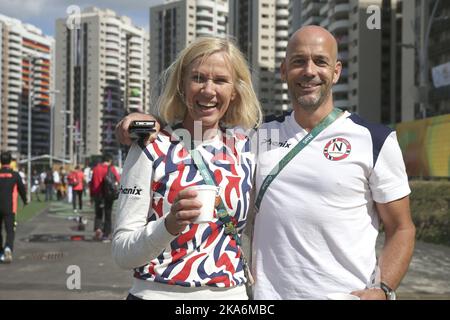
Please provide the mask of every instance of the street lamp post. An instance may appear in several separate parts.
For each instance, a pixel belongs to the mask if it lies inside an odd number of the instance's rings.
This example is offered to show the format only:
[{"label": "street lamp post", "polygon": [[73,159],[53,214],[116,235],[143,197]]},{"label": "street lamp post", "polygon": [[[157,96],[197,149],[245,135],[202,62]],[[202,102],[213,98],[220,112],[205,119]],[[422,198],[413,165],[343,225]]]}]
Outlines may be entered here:
[{"label": "street lamp post", "polygon": [[421,46],[419,61],[420,65],[419,88],[419,92],[420,110],[422,114],[422,118],[426,118],[428,106],[428,50],[429,40],[431,29],[440,0],[436,0],[433,7],[432,11],[425,29],[425,19],[427,18],[428,6],[429,5],[428,0],[422,0],[422,10],[423,15],[421,23]]},{"label": "street lamp post", "polygon": [[53,151],[54,145],[54,110],[55,104],[56,94],[61,92],[58,90],[50,90],[49,93],[52,94],[52,102],[50,112],[50,157],[49,162],[50,160],[50,166],[51,170],[53,170],[53,166],[54,150]]},{"label": "street lamp post", "polygon": [[60,111],[63,115],[64,119],[64,125],[63,123],[64,128],[63,141],[63,157],[66,161],[66,154],[67,150],[66,147],[67,133],[67,129],[72,126],[67,126],[67,115],[70,115],[72,112],[69,110],[65,109]]},{"label": "street lamp post", "polygon": [[34,79],[34,63],[39,57],[31,55],[26,55],[25,57],[29,62],[28,96],[28,117],[27,130],[28,134],[27,139],[27,195],[28,201],[31,201],[31,154],[32,149],[31,149],[32,119],[33,96],[32,89],[32,82]]}]

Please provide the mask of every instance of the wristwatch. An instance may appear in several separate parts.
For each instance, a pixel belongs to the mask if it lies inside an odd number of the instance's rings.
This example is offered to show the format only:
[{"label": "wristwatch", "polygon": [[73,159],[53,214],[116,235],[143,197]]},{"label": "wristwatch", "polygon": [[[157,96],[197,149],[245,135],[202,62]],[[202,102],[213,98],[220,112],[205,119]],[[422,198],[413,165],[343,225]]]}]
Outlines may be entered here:
[{"label": "wristwatch", "polygon": [[380,288],[384,291],[386,298],[386,300],[396,300],[396,295],[395,291],[388,286],[388,285],[383,282],[380,283]]}]

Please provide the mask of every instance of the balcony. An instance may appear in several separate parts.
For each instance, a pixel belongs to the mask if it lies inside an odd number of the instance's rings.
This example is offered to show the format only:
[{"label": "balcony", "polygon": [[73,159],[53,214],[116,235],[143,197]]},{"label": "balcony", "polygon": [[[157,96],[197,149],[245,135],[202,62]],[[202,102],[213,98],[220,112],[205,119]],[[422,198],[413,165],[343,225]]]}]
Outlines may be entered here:
[{"label": "balcony", "polygon": [[306,21],[305,19],[304,25],[310,25],[312,24],[317,25],[321,23],[322,19],[320,16],[310,16]]},{"label": "balcony", "polygon": [[277,58],[284,59],[285,57],[285,51],[276,51],[275,54],[275,58]]},{"label": "balcony", "polygon": [[142,42],[143,42],[142,38],[134,36],[135,37],[131,37],[129,41],[130,45],[137,45],[142,46]]},{"label": "balcony", "polygon": [[105,61],[106,65],[110,65],[117,66],[118,68],[119,64],[119,60],[116,58],[106,58]]},{"label": "balcony", "polygon": [[328,28],[328,29],[331,33],[341,31],[348,31],[350,27],[350,21],[347,19],[342,19],[344,20],[339,20],[331,23]]},{"label": "balcony", "polygon": [[336,19],[348,18],[350,10],[350,4],[339,4],[335,6],[331,16],[335,18]]},{"label": "balcony", "polygon": [[289,32],[286,30],[278,30],[280,31],[276,31],[276,37],[279,38],[283,38],[288,39],[289,35]]},{"label": "balcony", "polygon": [[136,52],[130,52],[128,55],[128,57],[133,58],[140,59],[144,58],[142,56],[142,53]]},{"label": "balcony", "polygon": [[212,18],[213,17],[213,13],[212,10],[204,9],[198,9],[196,12],[197,18],[202,17]]},{"label": "balcony", "polygon": [[327,16],[327,13],[330,9],[330,5],[331,4],[327,3],[321,6],[323,7],[320,8],[320,12],[319,10],[321,16]]},{"label": "balcony", "polygon": [[284,7],[288,6],[290,1],[288,0],[276,0],[276,6],[286,6]]},{"label": "balcony", "polygon": [[114,34],[118,36],[120,36],[120,32],[118,27],[107,27],[106,30],[106,34]]},{"label": "balcony", "polygon": [[212,19],[210,20],[197,20],[196,25],[197,23],[197,28],[202,27],[212,27],[212,28],[214,27],[214,23]]},{"label": "balcony", "polygon": [[335,93],[342,92],[348,92],[349,90],[349,85],[347,84],[337,84],[332,87],[332,91]]},{"label": "balcony", "polygon": [[279,18],[288,18],[289,16],[289,10],[287,9],[277,9],[276,12],[276,17]]},{"label": "balcony", "polygon": [[289,24],[287,20],[277,20],[276,23],[276,27],[289,27]]},{"label": "balcony", "polygon": [[303,11],[302,14],[306,15],[305,16],[313,15],[318,15],[320,14],[320,10],[322,5],[320,3],[312,2],[310,3],[309,3]]},{"label": "balcony", "polygon": [[205,8],[210,9],[212,10],[215,5],[215,4],[211,2],[213,1],[207,0],[197,0],[197,9],[200,8]]},{"label": "balcony", "polygon": [[141,98],[139,97],[129,97],[129,99],[128,99],[131,104],[137,104],[141,102]]},{"label": "balcony", "polygon": [[276,47],[278,48],[282,48],[284,50],[286,49],[288,42],[288,41],[283,40],[280,40],[276,41]]},{"label": "balcony", "polygon": [[335,107],[342,108],[348,108],[350,105],[349,100],[346,99],[338,100],[337,99],[333,101]]}]

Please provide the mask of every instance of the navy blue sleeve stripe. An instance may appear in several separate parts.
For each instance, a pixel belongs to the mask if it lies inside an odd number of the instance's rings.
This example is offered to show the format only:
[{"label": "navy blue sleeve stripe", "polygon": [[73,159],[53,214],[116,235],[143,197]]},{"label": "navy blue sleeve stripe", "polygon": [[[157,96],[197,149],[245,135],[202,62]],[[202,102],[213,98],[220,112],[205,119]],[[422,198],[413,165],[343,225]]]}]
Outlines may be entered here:
[{"label": "navy blue sleeve stripe", "polygon": [[370,123],[365,120],[359,116],[355,114],[351,114],[350,118],[354,123],[364,127],[370,132],[372,141],[373,163],[374,168],[382,147],[384,143],[387,138],[394,130],[386,126],[379,124]]}]

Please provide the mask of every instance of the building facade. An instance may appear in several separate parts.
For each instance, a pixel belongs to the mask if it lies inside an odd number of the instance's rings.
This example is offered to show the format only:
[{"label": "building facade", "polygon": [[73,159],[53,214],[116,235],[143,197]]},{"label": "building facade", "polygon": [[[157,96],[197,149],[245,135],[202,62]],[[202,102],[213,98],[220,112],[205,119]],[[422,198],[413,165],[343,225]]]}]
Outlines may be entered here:
[{"label": "building facade", "polygon": [[[28,135],[31,134],[31,156],[50,154],[50,146],[49,142],[51,137],[50,127],[51,123],[50,119],[53,102],[51,95],[53,84],[53,58],[54,42],[53,38],[43,34],[41,30],[30,24],[25,24],[18,20],[6,16],[0,15],[0,100],[1,105],[0,112],[0,150],[9,150],[18,159],[27,157],[28,149]],[[29,114],[31,120],[29,133]]]},{"label": "building facade", "polygon": [[56,52],[55,56],[56,70],[56,88],[61,93],[57,94],[55,113],[55,145],[54,152],[57,157],[68,159],[75,163],[85,163],[90,156],[106,153],[119,156],[121,149],[114,136],[114,126],[125,114],[136,111],[147,112],[149,104],[149,71],[148,67],[149,55],[149,34],[141,28],[134,26],[129,18],[117,15],[114,11],[89,7],[81,13],[79,25],[66,25],[66,19],[59,19],[56,23]]}]

